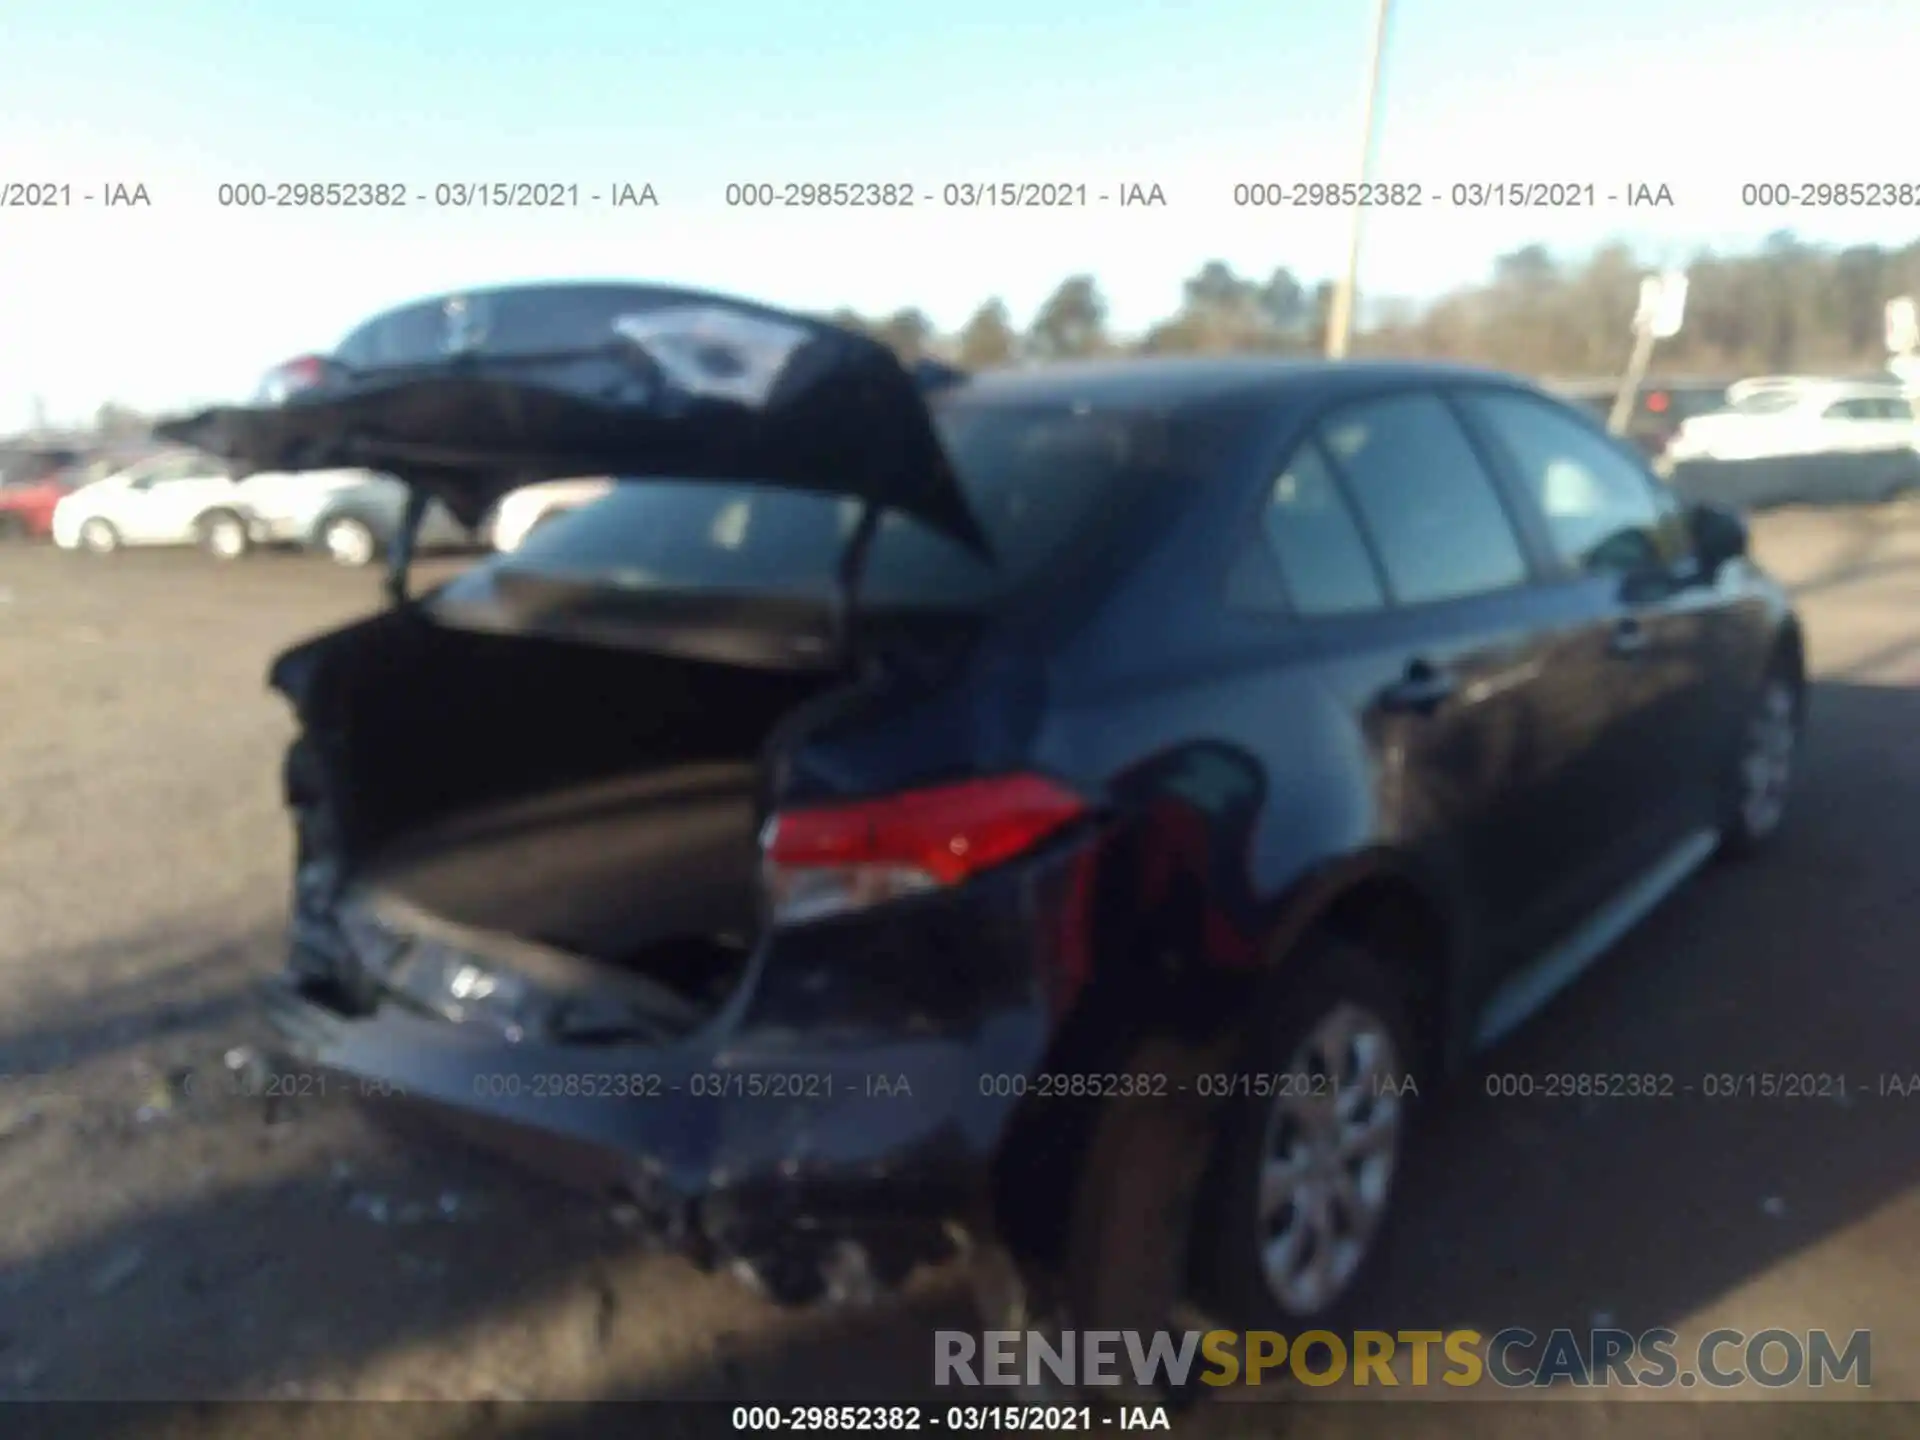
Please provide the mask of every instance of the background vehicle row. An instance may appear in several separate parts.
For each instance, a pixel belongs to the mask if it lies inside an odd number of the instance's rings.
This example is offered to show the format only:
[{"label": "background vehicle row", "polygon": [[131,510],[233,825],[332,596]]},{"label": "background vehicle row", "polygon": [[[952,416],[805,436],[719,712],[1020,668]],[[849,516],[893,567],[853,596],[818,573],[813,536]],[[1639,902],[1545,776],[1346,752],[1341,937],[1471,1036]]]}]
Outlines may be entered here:
[{"label": "background vehicle row", "polygon": [[[237,480],[217,462],[191,451],[165,451],[88,483],[76,483],[71,470],[55,470],[0,490],[0,532],[49,537],[62,548],[105,555],[128,547],[198,546],[216,559],[234,560],[261,546],[312,549],[349,568],[372,564],[384,556],[403,527],[406,487],[390,477],[357,468],[301,473],[258,473]],[[527,486],[508,495],[490,520],[470,528],[437,503],[429,507],[418,540],[423,549],[476,548],[498,535],[501,549],[513,549],[541,523],[604,494],[605,480],[569,480]]]}]

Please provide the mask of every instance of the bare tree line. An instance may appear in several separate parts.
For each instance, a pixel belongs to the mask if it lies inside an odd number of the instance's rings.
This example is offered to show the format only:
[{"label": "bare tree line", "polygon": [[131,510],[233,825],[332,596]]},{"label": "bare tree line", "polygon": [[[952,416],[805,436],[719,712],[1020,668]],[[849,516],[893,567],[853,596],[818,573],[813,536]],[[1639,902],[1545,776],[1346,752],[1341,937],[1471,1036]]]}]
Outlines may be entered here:
[{"label": "bare tree line", "polygon": [[[1700,253],[1686,265],[1691,281],[1686,329],[1659,350],[1663,374],[1729,375],[1836,369],[1877,369],[1883,365],[1883,306],[1896,295],[1920,293],[1920,239],[1895,249],[1876,245],[1836,248],[1805,244],[1782,232],[1747,254]],[[1023,329],[1000,299],[986,300],[957,334],[942,336],[918,308],[875,319],[842,310],[831,318],[878,336],[909,359],[931,354],[975,369],[1033,360],[1129,354],[1320,353],[1334,291],[1330,280],[1308,283],[1282,265],[1264,278],[1239,274],[1221,261],[1209,261],[1184,283],[1180,309],[1135,338],[1115,337],[1097,280],[1088,273],[1064,279]],[[1427,304],[1364,301],[1354,354],[1454,359],[1550,376],[1603,376],[1620,370],[1641,279],[1651,268],[1623,244],[1613,243],[1574,263],[1561,262],[1538,244],[1499,257],[1487,281],[1459,289]]]},{"label": "bare tree line", "polygon": [[[1686,329],[1661,346],[1657,369],[1669,376],[1878,369],[1882,364],[1883,307],[1888,298],[1920,292],[1920,239],[1901,246],[1822,247],[1781,232],[1745,254],[1699,253],[1687,265],[1691,281]],[[1000,298],[986,299],[957,333],[941,334],[921,309],[907,308],[881,318],[839,310],[829,318],[880,338],[909,360],[933,355],[977,370],[1019,362],[1127,354],[1321,353],[1332,300],[1332,281],[1308,282],[1283,265],[1264,277],[1244,276],[1218,260],[1205,263],[1184,283],[1180,308],[1138,337],[1114,336],[1106,302],[1095,277],[1084,273],[1064,279],[1022,328]],[[1613,243],[1572,264],[1535,244],[1499,257],[1488,279],[1426,303],[1363,300],[1354,354],[1438,358],[1480,363],[1540,376],[1607,376],[1621,368],[1641,278],[1651,268],[1623,244]],[[92,429],[102,441],[131,441],[146,431],[147,418],[113,401],[100,406]]]}]

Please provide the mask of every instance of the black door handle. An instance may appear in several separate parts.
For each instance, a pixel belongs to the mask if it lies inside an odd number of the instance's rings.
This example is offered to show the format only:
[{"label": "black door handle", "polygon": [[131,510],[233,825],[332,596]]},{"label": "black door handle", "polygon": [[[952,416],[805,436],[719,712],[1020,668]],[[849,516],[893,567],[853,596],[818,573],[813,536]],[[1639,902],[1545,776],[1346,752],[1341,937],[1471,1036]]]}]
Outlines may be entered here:
[{"label": "black door handle", "polygon": [[1388,686],[1380,696],[1381,706],[1388,710],[1429,714],[1454,695],[1459,685],[1455,676],[1423,659],[1416,659],[1409,663],[1402,678]]},{"label": "black door handle", "polygon": [[1616,622],[1611,641],[1611,648],[1615,654],[1632,655],[1644,651],[1648,643],[1646,631],[1637,619],[1628,616]]}]

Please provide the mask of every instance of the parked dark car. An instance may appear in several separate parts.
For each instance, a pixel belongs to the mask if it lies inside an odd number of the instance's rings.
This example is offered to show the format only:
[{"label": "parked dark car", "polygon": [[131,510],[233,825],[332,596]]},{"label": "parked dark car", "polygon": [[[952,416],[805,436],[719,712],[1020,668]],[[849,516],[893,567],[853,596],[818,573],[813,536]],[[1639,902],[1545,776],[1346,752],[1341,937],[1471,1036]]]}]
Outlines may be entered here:
[{"label": "parked dark car", "polygon": [[[348,341],[385,356],[276,406],[203,412],[165,433],[265,467],[362,463],[408,477],[472,523],[504,487],[546,474],[644,475],[439,589],[286,652],[271,673],[302,723],[284,774],[298,839],[291,963],[269,998],[292,1055],[622,1189],[695,1256],[741,1262],[786,1300],[808,1299],[851,1264],[889,1279],[957,1231],[993,1239],[1087,1323],[1154,1324],[1182,1288],[1242,1322],[1292,1330],[1332,1314],[1363,1282],[1428,1085],[1519,1024],[1718,849],[1750,851],[1780,826],[1805,703],[1801,630],[1782,591],[1750,562],[1738,517],[1682,509],[1584,413],[1506,375],[1420,364],[1154,359],[963,376],[906,371],[878,343],[793,314],[678,290],[606,285],[514,288],[403,308]],[[445,361],[441,315],[486,337]]]},{"label": "parked dark car", "polygon": [[[1624,438],[1650,459],[1662,454],[1680,427],[1688,419],[1718,411],[1726,405],[1729,382],[1706,380],[1659,381],[1647,381],[1639,389],[1633,409],[1629,415]],[[1609,419],[1619,388],[1617,381],[1574,382],[1559,388],[1556,392],[1591,412],[1603,424]]]}]

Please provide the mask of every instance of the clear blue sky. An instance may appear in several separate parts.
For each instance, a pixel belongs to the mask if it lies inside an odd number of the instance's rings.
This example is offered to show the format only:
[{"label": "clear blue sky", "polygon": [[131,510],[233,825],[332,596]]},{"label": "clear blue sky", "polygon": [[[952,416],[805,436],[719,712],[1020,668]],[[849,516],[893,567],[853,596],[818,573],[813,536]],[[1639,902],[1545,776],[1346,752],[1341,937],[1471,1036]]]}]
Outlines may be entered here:
[{"label": "clear blue sky", "polygon": [[[0,180],[145,181],[148,210],[0,211],[0,427],[23,420],[36,393],[59,420],[112,397],[151,407],[233,392],[287,352],[329,345],[366,312],[425,292],[532,276],[622,275],[692,282],[804,307],[919,305],[948,327],[996,293],[1024,320],[1059,278],[1084,268],[1100,278],[1120,329],[1139,329],[1178,304],[1179,280],[1211,257],[1260,274],[1281,263],[1312,279],[1337,270],[1346,244],[1343,216],[1235,209],[1235,180],[1352,177],[1371,1],[975,0],[964,8],[845,0],[711,0],[687,4],[188,0],[145,6],[94,0],[9,0],[4,28],[7,103],[0,115]],[[1363,287],[1421,297],[1479,277],[1494,254],[1536,240],[1570,251],[1624,235],[1657,259],[1790,226],[1812,239],[1905,241],[1920,233],[1920,212],[1743,212],[1738,188],[1746,180],[1919,180],[1920,3],[1909,0],[1614,0],[1609,6],[1518,0],[1395,0],[1375,176],[1428,184],[1507,179],[1669,185],[1673,210],[1380,214],[1367,227]],[[1166,210],[960,214],[923,206],[895,215],[728,211],[721,199],[728,180],[905,180],[936,191],[945,181],[998,178],[1161,184]],[[437,180],[651,181],[659,209],[540,212],[237,213],[215,203],[222,180],[391,180],[429,191]]]}]

